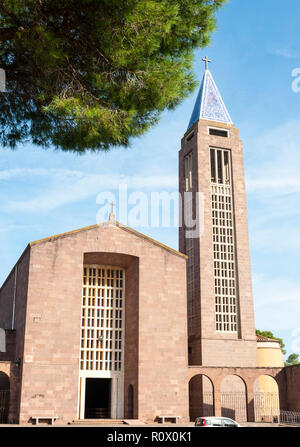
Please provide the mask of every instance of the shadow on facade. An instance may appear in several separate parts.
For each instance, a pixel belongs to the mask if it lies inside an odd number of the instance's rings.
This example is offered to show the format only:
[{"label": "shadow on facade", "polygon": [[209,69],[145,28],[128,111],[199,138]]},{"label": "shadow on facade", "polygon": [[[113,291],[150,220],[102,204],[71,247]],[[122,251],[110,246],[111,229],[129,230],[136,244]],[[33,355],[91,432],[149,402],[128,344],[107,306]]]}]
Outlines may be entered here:
[{"label": "shadow on facade", "polygon": [[9,406],[10,388],[10,384],[9,377],[4,372],[0,372],[0,423],[7,423],[8,421]]},{"label": "shadow on facade", "polygon": [[211,380],[205,375],[200,374],[195,376],[190,380],[189,385],[189,410],[190,420],[194,422],[197,417],[214,416],[215,412],[214,405],[214,395],[213,384]]}]

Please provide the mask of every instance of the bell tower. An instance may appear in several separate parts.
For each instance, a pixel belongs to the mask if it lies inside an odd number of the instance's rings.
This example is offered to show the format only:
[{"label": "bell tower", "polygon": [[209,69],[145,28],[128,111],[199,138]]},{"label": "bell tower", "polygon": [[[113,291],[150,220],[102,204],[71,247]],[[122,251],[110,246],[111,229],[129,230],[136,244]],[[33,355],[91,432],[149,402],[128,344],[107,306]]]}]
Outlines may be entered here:
[{"label": "bell tower", "polygon": [[187,287],[189,364],[206,366],[253,367],[257,366],[257,356],[249,246],[242,143],[239,137],[239,132],[233,123],[208,67],[209,60],[206,56],[204,75],[187,131],[183,137],[179,154],[179,190],[183,199],[182,216],[179,232],[179,250],[188,256],[187,273]]}]

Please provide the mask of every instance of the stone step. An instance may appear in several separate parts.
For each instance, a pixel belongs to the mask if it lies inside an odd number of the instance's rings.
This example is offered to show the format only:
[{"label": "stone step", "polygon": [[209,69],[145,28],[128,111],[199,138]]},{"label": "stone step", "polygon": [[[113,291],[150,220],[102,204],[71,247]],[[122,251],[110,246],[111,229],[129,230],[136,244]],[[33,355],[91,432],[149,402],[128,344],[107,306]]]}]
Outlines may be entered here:
[{"label": "stone step", "polygon": [[122,419],[106,419],[100,418],[98,419],[80,419],[74,420],[71,422],[69,422],[69,425],[121,425],[125,424],[124,420]]},{"label": "stone step", "polygon": [[144,422],[137,419],[127,419],[123,420],[124,424],[129,425],[135,425],[133,426],[140,425],[147,425]]}]

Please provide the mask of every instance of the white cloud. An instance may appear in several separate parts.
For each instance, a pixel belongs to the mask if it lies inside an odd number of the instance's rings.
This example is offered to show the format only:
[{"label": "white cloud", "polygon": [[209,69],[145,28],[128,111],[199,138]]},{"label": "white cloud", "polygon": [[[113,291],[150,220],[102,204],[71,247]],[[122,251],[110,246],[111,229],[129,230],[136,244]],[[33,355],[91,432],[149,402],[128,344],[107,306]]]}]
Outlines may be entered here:
[{"label": "white cloud", "polygon": [[299,119],[295,119],[265,134],[246,143],[250,154],[247,164],[247,177],[246,182],[248,199],[250,234],[252,244],[255,249],[268,249],[272,252],[295,252],[300,250],[299,222],[300,206],[300,136],[298,130]]},{"label": "white cloud", "polygon": [[36,228],[39,226],[35,225],[26,225],[10,224],[12,225],[8,225],[0,227],[0,233],[8,233],[12,231],[22,230],[25,229],[32,228]]},{"label": "white cloud", "polygon": [[290,59],[300,59],[300,52],[296,50],[289,48],[277,48],[279,49],[269,51],[271,54],[279,56]]},{"label": "white cloud", "polygon": [[284,334],[284,340],[289,347],[288,351],[295,351],[293,341],[292,331],[299,327],[300,301],[300,282],[298,277],[295,273],[295,265],[299,265],[300,241],[299,221],[300,207],[300,150],[299,117],[278,127],[257,138],[247,142],[249,157],[247,164],[247,180],[246,180],[248,199],[250,237],[253,266],[261,265],[261,272],[269,271],[269,274],[253,274],[253,281],[256,327],[262,330],[270,330],[276,335]]},{"label": "white cloud", "polygon": [[[254,250],[263,251],[271,257],[274,254],[278,256],[282,255],[287,257],[287,262],[292,261],[292,256],[299,256],[300,248],[299,225],[291,225],[283,227],[279,225],[277,227],[269,228],[265,228],[266,224],[265,222],[260,228],[256,228],[251,232],[250,237],[251,243]],[[295,259],[294,262],[300,262]]]},{"label": "white cloud", "polygon": [[274,332],[278,331],[291,330],[299,327],[300,301],[300,284],[299,280],[288,278],[280,278],[282,277],[272,278],[261,275],[253,275],[253,283],[256,323],[256,327],[262,330],[270,330]]},{"label": "white cloud", "polygon": [[275,189],[279,192],[280,188],[283,193],[292,190],[299,191],[300,145],[299,123],[300,117],[296,119],[292,120],[265,134],[248,142],[247,145],[249,153],[254,152],[255,156],[249,159],[247,170],[247,180],[249,187],[255,189]]},{"label": "white cloud", "polygon": [[113,191],[117,189],[119,185],[126,184],[131,189],[139,190],[152,189],[150,190],[172,189],[176,190],[178,181],[176,176],[147,176],[143,177],[135,176],[90,174],[85,172],[68,170],[52,169],[14,169],[16,170],[0,171],[0,178],[7,180],[10,179],[23,177],[42,176],[46,179],[46,186],[43,187],[43,192],[37,196],[28,200],[20,201],[11,200],[1,207],[5,212],[32,212],[49,211],[63,205],[79,202],[93,196],[96,198],[97,194],[104,191]]},{"label": "white cloud", "polygon": [[[274,193],[278,195],[296,193],[300,193],[300,177],[292,177],[287,173],[283,173],[283,177],[276,177],[278,178],[262,176],[264,177],[249,178],[246,183],[248,193],[253,193],[260,192],[263,190],[267,193]],[[272,167],[278,169],[277,165]],[[272,169],[269,166],[268,169]]]},{"label": "white cloud", "polygon": [[57,169],[35,168],[16,168],[14,169],[8,169],[0,171],[0,180],[10,180],[16,178],[20,179],[20,178],[36,176],[58,176],[62,177],[69,176],[73,176],[77,177],[82,175],[82,173],[78,171],[67,170],[61,169]]}]

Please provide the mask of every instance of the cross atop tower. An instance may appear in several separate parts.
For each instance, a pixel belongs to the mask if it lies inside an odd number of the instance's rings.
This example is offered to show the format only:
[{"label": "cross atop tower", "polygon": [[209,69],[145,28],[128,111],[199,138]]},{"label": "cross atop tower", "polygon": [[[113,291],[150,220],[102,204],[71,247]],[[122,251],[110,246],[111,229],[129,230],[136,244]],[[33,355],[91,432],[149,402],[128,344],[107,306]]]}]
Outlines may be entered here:
[{"label": "cross atop tower", "polygon": [[205,69],[208,70],[208,64],[212,62],[213,61],[209,60],[207,56],[204,56],[206,57],[201,60],[205,62]]}]

